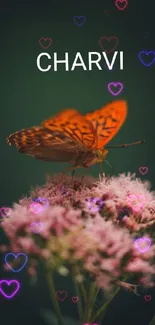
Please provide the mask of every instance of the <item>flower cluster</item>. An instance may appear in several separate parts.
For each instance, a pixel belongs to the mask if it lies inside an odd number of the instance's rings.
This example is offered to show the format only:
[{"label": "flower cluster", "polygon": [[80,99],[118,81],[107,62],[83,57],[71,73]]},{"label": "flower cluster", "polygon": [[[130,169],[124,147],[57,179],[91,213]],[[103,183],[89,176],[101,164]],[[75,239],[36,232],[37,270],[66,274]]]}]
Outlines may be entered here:
[{"label": "flower cluster", "polygon": [[[31,194],[30,198],[23,198],[18,204],[14,204],[9,217],[4,219],[1,225],[7,236],[10,242],[9,251],[16,253],[23,252],[30,255],[29,273],[33,275],[36,270],[36,264],[38,259],[42,259],[50,266],[60,272],[66,274],[69,272],[73,274],[78,281],[82,281],[85,273],[88,272],[92,275],[99,287],[110,290],[115,282],[124,276],[128,276],[135,275],[141,284],[148,287],[153,285],[152,278],[155,273],[155,266],[153,263],[153,257],[155,253],[155,244],[153,244],[147,252],[143,253],[137,250],[134,244],[135,238],[135,232],[142,230],[147,230],[148,232],[145,236],[149,237],[149,233],[150,226],[155,225],[155,194],[149,191],[149,184],[142,182],[130,174],[116,177],[107,178],[103,177],[96,181],[88,177],[81,185],[79,179],[73,180],[69,177],[62,181],[58,178],[49,178],[46,185],[40,188],[36,188]],[[34,197],[42,197],[49,201],[48,207],[43,211],[37,214],[32,211],[30,207]],[[37,233],[32,232],[32,223],[43,225]],[[93,202],[97,209],[91,209],[89,198],[99,198]],[[143,197],[143,205],[138,203],[139,211],[137,208],[137,199]],[[3,252],[8,250],[8,247],[3,245],[0,249]],[[130,202],[128,199],[131,195],[135,197]]]}]

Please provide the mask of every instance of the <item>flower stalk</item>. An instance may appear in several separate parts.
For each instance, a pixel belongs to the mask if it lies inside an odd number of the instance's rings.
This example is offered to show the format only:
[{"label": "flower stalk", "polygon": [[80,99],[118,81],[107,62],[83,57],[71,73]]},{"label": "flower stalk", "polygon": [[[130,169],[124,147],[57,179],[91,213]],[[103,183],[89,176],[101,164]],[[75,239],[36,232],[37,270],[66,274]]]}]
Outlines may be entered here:
[{"label": "flower stalk", "polygon": [[49,286],[50,294],[53,305],[54,310],[57,318],[58,324],[59,325],[64,325],[63,322],[63,320],[59,306],[59,305],[58,301],[56,297],[54,284],[53,279],[52,273],[50,268],[49,267],[48,263],[46,263],[46,272],[48,284]]}]

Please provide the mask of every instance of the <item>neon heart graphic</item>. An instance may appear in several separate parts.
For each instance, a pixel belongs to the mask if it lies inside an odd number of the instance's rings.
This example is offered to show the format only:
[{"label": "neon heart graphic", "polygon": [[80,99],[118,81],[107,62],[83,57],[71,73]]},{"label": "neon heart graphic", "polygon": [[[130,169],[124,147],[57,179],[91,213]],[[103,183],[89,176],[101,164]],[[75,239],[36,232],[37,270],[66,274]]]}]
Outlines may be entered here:
[{"label": "neon heart graphic", "polygon": [[[14,297],[18,291],[19,291],[20,287],[19,281],[15,280],[1,280],[0,283],[0,291],[4,297],[10,299]],[[9,295],[5,293],[4,289],[2,287],[5,283],[8,287],[9,286],[13,284],[15,284],[15,288],[16,287],[14,291]]]},{"label": "neon heart graphic", "polygon": [[30,229],[35,233],[39,233],[43,227],[43,222],[33,222],[32,224],[31,222]]},{"label": "neon heart graphic", "polygon": [[143,207],[145,203],[146,200],[144,196],[142,195],[128,195],[127,198],[127,203],[129,207],[131,207],[134,212],[136,212],[140,211]]},{"label": "neon heart graphic", "polygon": [[73,296],[72,298],[72,302],[77,303],[79,299],[79,297],[77,296]]},{"label": "neon heart graphic", "polygon": [[[123,88],[123,84],[120,82],[112,82],[108,84],[108,89],[110,93],[114,96],[116,96],[122,92]],[[116,88],[114,93],[114,90],[112,90],[112,87],[119,88],[116,92]]]},{"label": "neon heart graphic", "polygon": [[52,43],[52,39],[50,38],[46,38],[42,37],[41,39],[40,37],[39,44],[42,48],[47,49]]},{"label": "neon heart graphic", "polygon": [[[104,203],[101,199],[97,198],[89,198],[87,204],[88,202],[88,205],[89,209],[90,209],[94,212],[96,212],[100,210],[103,206]],[[95,208],[91,205],[92,201],[95,205],[98,201],[99,202],[99,206],[98,206]]]},{"label": "neon heart graphic", "polygon": [[[107,53],[112,53],[110,52],[114,51],[117,46],[119,42],[118,38],[114,36],[108,38],[104,36],[103,36],[99,39],[98,43],[99,41],[99,44],[103,50]],[[111,49],[106,50],[108,49],[106,49],[108,44],[108,46],[111,45],[112,45]]]},{"label": "neon heart graphic", "polygon": [[152,296],[151,298],[151,295],[145,295],[144,298],[147,302],[151,300]]},{"label": "neon heart graphic", "polygon": [[30,206],[31,211],[36,214],[43,212],[49,205],[49,203],[48,199],[39,197],[34,199],[33,200],[33,201]]},{"label": "neon heart graphic", "polygon": [[[150,246],[151,246],[152,242],[150,238],[144,237],[146,238],[140,238],[136,239],[134,243],[136,248],[140,251],[139,252],[143,253],[149,250]],[[147,244],[147,246],[143,248],[139,246],[141,246],[141,245],[142,244]]]},{"label": "neon heart graphic", "polygon": [[[155,59],[155,52],[153,51],[145,52],[147,51],[140,51],[138,55],[140,60],[142,64],[146,66],[150,66],[154,63]],[[149,63],[148,63],[145,61],[147,57],[148,60],[149,58]]]},{"label": "neon heart graphic", "polygon": [[58,291],[57,290],[56,295],[58,299],[58,300],[63,301],[65,300],[68,295],[69,294],[65,291]]},{"label": "neon heart graphic", "polygon": [[39,203],[37,203],[33,202],[30,206],[31,211],[36,214],[37,214],[43,211],[43,208],[41,204]]},{"label": "neon heart graphic", "polygon": [[86,21],[86,17],[84,16],[74,16],[74,22],[77,26],[81,27],[85,22]]},{"label": "neon heart graphic", "polygon": [[148,171],[148,167],[144,166],[142,166],[139,168],[139,172],[143,175],[145,175]]},{"label": "neon heart graphic", "polygon": [[[28,258],[26,254],[24,253],[20,253],[16,254],[12,253],[7,253],[9,254],[6,254],[5,258],[5,262],[10,269],[14,272],[19,272],[23,269],[26,264],[28,260]],[[19,269],[15,270],[10,266],[8,261],[6,260],[11,256],[12,256],[16,259],[18,259],[19,256],[24,256],[25,260],[23,264]]]},{"label": "neon heart graphic", "polygon": [[0,215],[3,217],[9,217],[11,213],[11,209],[8,207],[4,207],[0,208]]},{"label": "neon heart graphic", "polygon": [[123,10],[128,6],[128,1],[126,0],[116,0],[115,2],[115,6],[118,8],[116,9]]}]

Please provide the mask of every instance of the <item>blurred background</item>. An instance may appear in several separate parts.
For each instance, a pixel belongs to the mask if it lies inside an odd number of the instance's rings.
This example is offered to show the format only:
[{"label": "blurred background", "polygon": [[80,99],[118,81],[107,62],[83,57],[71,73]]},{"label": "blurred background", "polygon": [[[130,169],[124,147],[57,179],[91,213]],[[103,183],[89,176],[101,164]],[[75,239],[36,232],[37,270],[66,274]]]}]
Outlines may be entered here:
[{"label": "blurred background", "polygon": [[[18,130],[40,124],[45,119],[65,108],[76,108],[83,114],[101,107],[111,101],[117,99],[125,99],[128,103],[128,116],[125,123],[110,145],[116,145],[146,139],[146,144],[122,149],[110,149],[107,160],[112,165],[115,174],[130,172],[143,179],[148,179],[155,189],[155,177],[154,162],[155,158],[154,143],[155,97],[154,85],[155,81],[155,63],[149,67],[144,66],[139,60],[138,55],[140,51],[155,51],[154,8],[153,1],[142,2],[138,1],[129,1],[127,8],[121,11],[117,9],[113,1],[57,1],[26,1],[11,1],[3,2],[0,9],[1,19],[1,112],[1,161],[0,178],[1,182],[0,205],[11,207],[13,202],[17,202],[22,195],[27,195],[31,188],[45,183],[45,175],[62,172],[64,164],[53,163],[35,160],[31,157],[18,153],[15,147],[9,147],[5,140],[8,135]],[[42,268],[36,287],[30,286],[26,272],[22,271],[15,276],[23,284],[20,293],[13,299],[8,301],[0,296],[1,317],[7,325],[12,322],[18,325],[33,324],[38,325],[45,324],[40,315],[40,307],[52,309],[47,285]],[[69,52],[69,58],[72,63],[77,52],[80,52],[87,66],[87,52],[103,52],[98,42],[102,36],[110,37],[114,36],[118,38],[119,42],[115,50],[124,52],[124,70],[120,71],[117,63],[111,72],[106,67],[101,71],[94,67],[93,71],[84,71],[79,67],[72,71],[65,71],[64,65],[60,64],[56,73],[53,69],[45,73],[39,71],[36,65],[37,56],[42,52],[48,52],[53,59],[53,53],[57,52],[60,60],[64,60],[64,52]],[[104,321],[104,325],[123,324],[149,324],[155,312],[155,290],[148,290],[139,297],[121,290],[114,300],[109,308]],[[69,299],[61,304],[61,309],[64,314],[77,318],[76,305]],[[123,92],[117,96],[112,96],[107,88],[108,82],[122,82],[124,86]],[[69,280],[60,279],[56,281],[57,290],[74,290],[69,285]],[[51,45],[46,51],[38,44],[41,37],[53,39]],[[74,23],[74,16],[85,16],[87,21],[80,27]],[[95,165],[89,169],[89,174],[97,178],[100,171],[99,166]],[[148,166],[148,173],[143,177],[139,172],[139,167]],[[6,274],[1,270],[1,278],[16,278],[10,273]],[[152,298],[148,303],[144,299],[144,294],[150,294]],[[103,166],[106,173],[112,172],[104,162]],[[83,170],[77,171],[83,176]],[[1,244],[4,239],[1,233]],[[1,265],[3,262],[3,256],[1,256]]]}]

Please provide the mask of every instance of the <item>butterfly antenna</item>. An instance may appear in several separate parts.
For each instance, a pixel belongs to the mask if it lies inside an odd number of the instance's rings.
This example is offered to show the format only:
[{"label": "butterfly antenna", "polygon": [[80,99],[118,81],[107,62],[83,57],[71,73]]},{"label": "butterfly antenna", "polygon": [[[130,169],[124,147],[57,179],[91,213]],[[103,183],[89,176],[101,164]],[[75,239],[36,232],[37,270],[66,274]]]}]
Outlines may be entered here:
[{"label": "butterfly antenna", "polygon": [[117,146],[112,146],[106,147],[106,149],[113,148],[122,148],[134,145],[141,144],[145,143],[145,140],[140,141],[126,144],[122,144]]},{"label": "butterfly antenna", "polygon": [[107,160],[104,160],[111,169],[113,168]]}]

